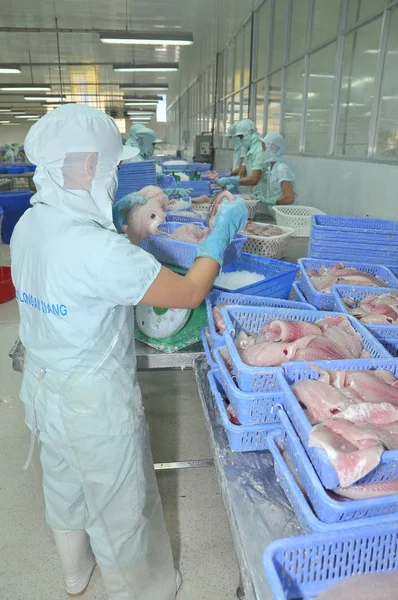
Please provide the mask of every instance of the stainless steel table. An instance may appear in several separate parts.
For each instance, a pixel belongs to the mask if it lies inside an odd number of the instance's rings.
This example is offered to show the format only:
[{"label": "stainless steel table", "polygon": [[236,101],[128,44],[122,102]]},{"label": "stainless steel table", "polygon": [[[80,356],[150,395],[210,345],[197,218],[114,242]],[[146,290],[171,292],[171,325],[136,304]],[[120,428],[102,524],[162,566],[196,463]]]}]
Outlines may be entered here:
[{"label": "stainless steel table", "polygon": [[266,546],[273,540],[303,534],[302,530],[275,475],[271,454],[267,451],[261,452],[234,453],[230,450],[226,434],[213,399],[207,378],[208,365],[204,357],[199,357],[195,360],[194,369],[208,432],[217,475],[232,535],[240,570],[240,585],[237,593],[238,597],[247,600],[271,600],[272,596],[262,566],[262,555]]},{"label": "stainless steel table", "polygon": [[20,189],[22,188],[16,188],[15,184],[18,179],[27,179],[27,185],[24,189],[28,189],[32,191],[36,191],[33,181],[34,172],[25,172],[23,173],[14,173],[0,174],[0,180],[3,179],[10,180],[11,182],[12,189]]}]

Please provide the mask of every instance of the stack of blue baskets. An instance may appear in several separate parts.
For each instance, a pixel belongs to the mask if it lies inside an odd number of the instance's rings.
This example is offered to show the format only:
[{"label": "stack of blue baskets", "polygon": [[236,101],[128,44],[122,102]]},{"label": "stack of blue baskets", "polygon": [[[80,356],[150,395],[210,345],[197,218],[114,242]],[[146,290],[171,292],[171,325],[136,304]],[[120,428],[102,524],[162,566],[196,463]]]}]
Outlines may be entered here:
[{"label": "stack of blue baskets", "polygon": [[132,192],[138,191],[146,186],[152,185],[156,185],[156,169],[154,160],[146,160],[142,161],[122,164],[118,172],[118,189],[115,197],[115,201]]},{"label": "stack of blue baskets", "polygon": [[347,261],[379,264],[389,267],[394,273],[398,275],[398,222],[378,219],[325,215],[313,215],[312,220],[312,225],[309,249],[309,255],[313,258],[340,261]]},{"label": "stack of blue baskets", "polygon": [[1,236],[2,240],[5,244],[9,244],[10,242],[13,231],[16,224],[25,211],[30,207],[30,202],[33,192],[26,190],[12,190],[14,191],[2,192],[0,194],[0,207],[4,213],[1,228]]}]

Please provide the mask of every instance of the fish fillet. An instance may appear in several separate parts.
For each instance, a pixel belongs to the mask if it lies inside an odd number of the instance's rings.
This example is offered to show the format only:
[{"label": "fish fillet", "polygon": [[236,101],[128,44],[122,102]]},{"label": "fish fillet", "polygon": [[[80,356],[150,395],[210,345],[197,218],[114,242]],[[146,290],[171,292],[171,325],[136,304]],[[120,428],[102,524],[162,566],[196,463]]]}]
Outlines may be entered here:
[{"label": "fish fillet", "polygon": [[267,337],[268,337],[269,341],[280,342],[292,342],[305,336],[322,336],[322,331],[315,324],[298,321],[291,322],[279,320],[265,323],[259,331]]},{"label": "fish fillet", "polygon": [[307,409],[311,421],[318,423],[349,408],[351,404],[350,400],[345,397],[340,391],[319,380],[304,379],[290,386],[296,397]]},{"label": "fish fillet", "polygon": [[147,204],[134,204],[127,214],[127,233],[128,237],[133,244],[137,245],[150,234],[157,234],[158,226],[166,219],[166,212],[168,205],[168,197],[163,193],[161,189],[155,186],[146,186],[138,193],[147,200]]},{"label": "fish fillet", "polygon": [[398,572],[395,571],[381,573],[357,575],[344,579],[337,584],[333,585],[316,597],[316,600],[398,600]]},{"label": "fish fillet", "polygon": [[194,244],[200,244],[206,239],[210,232],[210,229],[206,228],[204,229],[196,225],[189,223],[180,226],[174,230],[170,237],[176,240]]},{"label": "fish fillet", "polygon": [[222,333],[226,330],[225,324],[221,311],[222,307],[229,305],[231,303],[225,302],[214,306],[212,310],[215,327],[216,331],[221,334]]},{"label": "fish fillet", "polygon": [[391,481],[386,481],[375,483],[368,483],[355,486],[351,486],[347,488],[337,488],[333,490],[333,493],[344,498],[354,500],[360,500],[385,496],[398,494],[398,480],[393,480]]},{"label": "fish fillet", "polygon": [[374,286],[377,287],[387,287],[386,282],[379,277],[377,277],[365,271],[361,271],[354,267],[345,267],[343,263],[337,263],[334,265],[328,266],[322,266],[317,270],[311,269],[307,270],[307,274],[316,290],[323,293],[331,293],[331,286],[338,284]]}]

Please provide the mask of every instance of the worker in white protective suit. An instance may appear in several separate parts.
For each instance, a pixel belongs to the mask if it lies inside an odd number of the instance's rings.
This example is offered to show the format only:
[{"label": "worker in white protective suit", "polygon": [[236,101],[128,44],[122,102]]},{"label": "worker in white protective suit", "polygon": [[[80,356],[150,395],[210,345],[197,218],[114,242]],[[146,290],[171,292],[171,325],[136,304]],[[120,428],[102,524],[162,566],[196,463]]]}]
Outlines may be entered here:
[{"label": "worker in white protective suit", "polygon": [[[138,161],[152,159],[153,157],[156,144],[162,142],[162,140],[158,139],[154,131],[144,125],[137,124],[133,126],[130,130],[129,143],[128,145],[130,145],[139,149],[139,154],[130,161]],[[134,127],[134,132],[131,131]]]},{"label": "worker in white protective suit", "polygon": [[229,127],[225,136],[231,139],[233,144],[234,149],[233,158],[233,163],[231,171],[231,175],[234,176],[239,175],[240,170],[244,160],[245,153],[240,140],[236,135],[237,124],[234,124]]},{"label": "worker in white protective suit", "polygon": [[244,159],[238,175],[232,175],[228,177],[220,177],[217,182],[223,187],[230,186],[239,186],[245,190],[245,192],[255,195],[259,200],[267,195],[267,168],[265,164],[265,158],[261,139],[252,120],[248,119],[244,119],[236,125],[236,139],[241,145],[244,155]]},{"label": "worker in white protective suit", "polygon": [[11,144],[7,143],[6,143],[4,147],[5,149],[4,157],[4,161],[7,163],[14,163],[15,161],[15,154]]},{"label": "worker in white protective suit", "polygon": [[[247,211],[242,200],[220,206],[213,231],[200,247],[194,265],[184,277],[160,266],[156,259],[118,234],[112,220],[112,204],[117,184],[117,167],[121,160],[132,157],[136,149],[123,147],[116,124],[108,115],[88,106],[66,104],[45,115],[30,130],[25,141],[27,158],[37,166],[34,178],[37,192],[32,199],[32,206],[17,223],[11,242],[12,275],[20,313],[20,338],[26,350],[24,372],[20,395],[25,405],[25,420],[32,433],[28,463],[37,439],[39,444],[47,522],[51,526],[65,573],[67,592],[74,597],[85,591],[96,563],[100,566],[108,597],[112,600],[174,600],[182,576],[174,568],[169,538],[165,527],[136,372],[133,305],[139,303],[167,307],[191,308],[201,303],[213,284],[226,250],[236,232],[244,227]],[[145,203],[145,199],[137,195],[137,202]]]},{"label": "worker in white protective suit", "polygon": [[290,205],[294,203],[297,197],[297,192],[294,174],[284,161],[284,155],[286,148],[286,141],[284,137],[278,133],[269,132],[263,139],[263,149],[265,153],[265,163],[267,167],[267,196],[260,198],[260,206],[264,212],[270,216],[275,216],[272,207],[278,205]]}]

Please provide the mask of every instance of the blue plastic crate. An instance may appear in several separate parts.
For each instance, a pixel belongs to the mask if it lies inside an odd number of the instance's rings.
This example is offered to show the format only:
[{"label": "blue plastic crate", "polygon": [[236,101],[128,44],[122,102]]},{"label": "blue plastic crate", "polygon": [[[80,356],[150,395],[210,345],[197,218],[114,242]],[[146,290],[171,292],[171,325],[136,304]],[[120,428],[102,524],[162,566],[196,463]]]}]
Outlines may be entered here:
[{"label": "blue plastic crate", "polygon": [[333,215],[314,215],[312,218],[312,229],[318,233],[322,233],[335,235],[343,234],[348,236],[361,234],[363,236],[372,236],[372,234],[377,234],[384,238],[385,242],[389,243],[395,239],[398,244],[398,222],[390,220],[386,220],[371,218],[356,217]]},{"label": "blue plastic crate", "polygon": [[213,349],[213,355],[215,359],[218,370],[220,381],[224,390],[242,425],[246,425],[267,424],[273,428],[280,423],[277,406],[281,404],[283,399],[282,393],[277,390],[269,392],[250,393],[241,391],[237,386],[227,368],[220,352],[223,349]]},{"label": "blue plastic crate", "polygon": [[[309,269],[318,270],[321,266],[329,267],[337,263],[332,260],[319,260],[308,258],[301,258],[297,261],[300,268],[300,285],[306,298],[312,304],[320,310],[337,310],[336,303],[333,293],[325,293],[317,291],[313,285],[307,272]],[[385,281],[388,287],[393,287],[398,288],[398,278],[386,267],[381,265],[376,265],[364,263],[357,263],[348,261],[343,263],[347,267],[354,267],[360,271],[368,273],[374,276],[378,276]]]},{"label": "blue plastic crate", "polygon": [[211,194],[210,182],[205,180],[199,180],[197,181],[182,181],[177,183],[177,187],[183,189],[188,189],[192,190],[190,193],[192,197],[198,197],[202,195],[210,196]]},{"label": "blue plastic crate", "polygon": [[[195,260],[199,245],[176,240],[160,235],[150,235],[140,243],[141,248],[147,251],[164,264],[175,266],[188,269],[192,266]],[[247,238],[238,232],[225,253],[224,258],[224,262],[235,262],[239,257],[244,244]],[[168,222],[161,224],[158,228],[159,232],[172,233],[183,224],[180,222]],[[205,228],[203,225],[198,224],[198,227]]]},{"label": "blue plastic crate", "polygon": [[[303,446],[286,413],[282,409],[279,414],[282,429],[286,434],[284,442],[288,454],[294,466],[307,494],[316,515],[323,523],[332,524],[344,522],[350,526],[355,520],[373,518],[384,516],[390,516],[392,520],[397,521],[398,527],[398,494],[363,500],[334,500],[327,492],[318,477],[314,468],[309,459]],[[385,481],[395,479],[391,475]]]},{"label": "blue plastic crate", "polygon": [[207,361],[210,368],[211,369],[217,369],[218,365],[215,361],[213,357],[213,351],[211,347],[207,338],[207,335],[211,336],[208,328],[205,327],[201,329],[201,338],[206,358]]},{"label": "blue plastic crate", "polygon": [[376,526],[370,524],[364,527],[313,535],[277,540],[268,545],[263,556],[263,566],[275,600],[311,600],[328,588],[344,579],[355,575],[398,571],[398,527],[389,524]]},{"label": "blue plastic crate", "polygon": [[316,249],[310,244],[308,253],[311,258],[326,260],[333,260],[333,262],[349,262],[347,261],[363,262],[367,261],[368,264],[373,264],[377,265],[382,264],[390,269],[395,274],[397,274],[398,268],[398,258],[391,257],[386,253],[377,254],[373,252],[374,248],[372,246],[372,252],[366,251],[368,252],[355,252],[354,247],[353,246],[351,252],[343,250],[332,250],[328,248]]},{"label": "blue plastic crate", "polygon": [[204,172],[210,171],[212,166],[210,163],[206,163],[190,162],[192,163],[188,163],[186,170],[187,173]]},{"label": "blue plastic crate", "polygon": [[218,371],[212,370],[208,372],[208,378],[211,390],[217,406],[229,443],[231,450],[235,452],[243,452],[264,450],[268,448],[267,439],[267,435],[272,430],[269,425],[261,425],[241,426],[232,424],[229,419],[222,397],[224,391],[221,384]]},{"label": "blue plastic crate", "polygon": [[177,186],[177,183],[174,177],[170,175],[169,176],[165,175],[157,177],[157,185],[162,188],[173,188]]},{"label": "blue plastic crate", "polygon": [[[384,254],[391,259],[397,259],[398,255],[398,245],[394,245],[386,243],[381,243],[377,244],[369,240],[356,241],[352,239],[340,240],[332,240],[320,239],[315,236],[311,236],[309,247],[316,252],[321,252],[327,250],[333,253],[334,252],[343,253],[349,256],[351,251],[362,256],[361,262],[367,262],[366,257],[369,252],[369,247],[372,247],[372,262],[378,257],[383,258]],[[383,264],[385,263],[379,260],[379,263]]]},{"label": "blue plastic crate", "polygon": [[187,163],[185,163],[178,165],[165,165],[163,162],[162,167],[163,173],[167,174],[180,173],[185,173],[187,168]]},{"label": "blue plastic crate", "polygon": [[[257,273],[264,275],[264,279],[258,282],[234,290],[234,293],[288,299],[291,291],[292,284],[295,278],[298,268],[296,265],[289,263],[266,257],[262,257],[242,252],[239,262],[231,264],[225,264],[222,269],[222,273],[227,273],[244,270]],[[214,289],[231,293],[231,291],[215,285]]]},{"label": "blue plastic crate", "polygon": [[0,206],[3,211],[3,218],[1,226],[1,238],[5,244],[9,244],[15,226],[25,211],[29,209],[31,205],[30,204],[31,199],[34,194],[32,191],[24,190],[12,190],[14,191],[0,192]]},{"label": "blue plastic crate", "polygon": [[[303,379],[316,379],[320,378],[320,372],[311,368],[311,363],[297,362],[292,362],[283,364],[284,380],[278,382],[284,394],[284,407],[323,485],[328,489],[339,487],[339,481],[335,470],[324,450],[307,446],[312,426],[299,402],[290,387],[294,383]],[[381,359],[368,359],[333,361],[315,361],[315,366],[329,370],[353,370],[386,369],[398,376],[398,361],[391,358]],[[373,483],[393,479],[398,479],[398,450],[386,451],[382,454],[380,463],[373,471],[359,481],[358,483]]]},{"label": "blue plastic crate", "polygon": [[[397,291],[396,288],[377,288],[365,286],[356,286],[339,285],[333,286],[332,291],[334,295],[337,309],[350,315],[349,311],[343,301],[343,298],[351,298],[358,302],[368,296],[378,296],[393,291]],[[373,334],[376,339],[380,341],[393,356],[398,356],[398,326],[390,325],[375,325],[364,323],[364,326]]]},{"label": "blue plastic crate", "polygon": [[[386,349],[373,337],[369,331],[354,318],[340,313],[286,309],[254,307],[226,306],[221,309],[227,329],[224,335],[225,343],[230,354],[234,370],[240,389],[250,392],[267,390],[270,384],[275,387],[273,373],[274,369],[270,367],[254,367],[247,365],[242,361],[234,343],[234,339],[240,330],[257,334],[264,323],[275,320],[298,321],[313,323],[330,316],[345,316],[350,322],[353,327],[362,337],[364,348],[369,351],[373,358],[392,358]],[[334,364],[342,361],[329,361],[328,364]]]},{"label": "blue plastic crate", "polygon": [[10,174],[21,174],[25,172],[25,170],[23,166],[15,165],[10,165],[8,166],[7,167],[7,172]]},{"label": "blue plastic crate", "polygon": [[303,303],[304,307],[310,307],[307,309],[312,309],[317,310],[312,304],[308,303],[303,291],[298,280],[292,283],[293,301]]},{"label": "blue plastic crate", "polygon": [[187,216],[177,215],[173,214],[173,212],[168,211],[166,217],[166,222],[190,223],[196,224],[200,224],[204,226],[206,225],[206,219],[203,218],[196,214],[192,214],[192,216],[185,215]]},{"label": "blue plastic crate", "polygon": [[[347,531],[347,521],[336,522],[332,524],[321,521],[315,513],[309,501],[307,492],[303,493],[281,454],[279,447],[280,443],[285,444],[287,433],[279,429],[269,434],[268,439],[268,443],[269,449],[273,457],[275,471],[278,480],[297,518],[306,533],[318,532]],[[384,515],[373,517],[368,517],[352,520],[349,524],[350,528],[357,527],[361,527],[372,524],[376,526],[387,524],[398,527],[398,515],[396,513],[389,515]],[[312,484],[316,490],[322,495],[326,493],[315,473]],[[298,478],[299,476],[298,471],[295,469]]]},{"label": "blue plastic crate", "polygon": [[269,306],[281,308],[290,308],[304,310],[316,310],[310,305],[300,301],[298,302],[275,298],[270,298],[263,296],[257,296],[241,294],[230,291],[228,292],[215,289],[210,292],[206,298],[206,306],[210,333],[212,337],[214,347],[218,348],[225,345],[223,336],[216,332],[212,309],[218,304],[227,302],[232,305],[251,306]]}]

